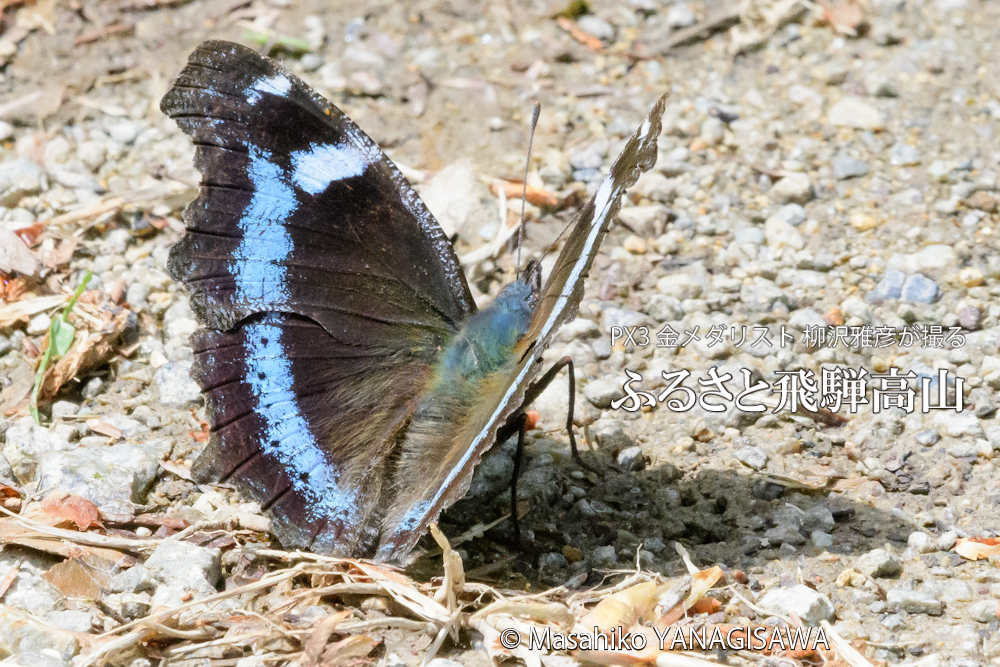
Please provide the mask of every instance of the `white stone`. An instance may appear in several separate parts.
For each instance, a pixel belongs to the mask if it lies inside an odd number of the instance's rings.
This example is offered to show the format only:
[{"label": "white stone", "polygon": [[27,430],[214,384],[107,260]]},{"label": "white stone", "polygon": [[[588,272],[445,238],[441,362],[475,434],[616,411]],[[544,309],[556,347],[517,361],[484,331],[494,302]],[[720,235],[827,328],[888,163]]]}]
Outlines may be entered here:
[{"label": "white stone", "polygon": [[791,203],[797,203],[801,204],[810,200],[813,196],[813,188],[808,176],[803,173],[789,173],[775,183],[770,192],[775,201],[782,204]]},{"label": "white stone", "polygon": [[849,96],[838,101],[829,111],[828,119],[831,124],[838,126],[877,131],[885,128],[885,119],[880,111],[860,98]]},{"label": "white stone", "polygon": [[200,597],[216,593],[215,587],[221,578],[220,550],[216,549],[209,549],[186,542],[173,540],[164,540],[146,561],[145,566],[156,580],[167,586],[179,588]]},{"label": "white stone", "polygon": [[931,540],[931,536],[924,532],[920,531],[914,531],[909,535],[907,543],[908,548],[918,553],[930,553],[936,550],[936,546]]},{"label": "white stone", "polygon": [[950,245],[938,244],[931,244],[914,253],[908,254],[897,253],[891,256],[886,265],[887,270],[899,270],[909,274],[940,269],[944,269],[957,266],[957,257],[954,250]]},{"label": "white stone", "polygon": [[767,591],[758,604],[764,609],[786,615],[794,613],[808,625],[817,625],[824,620],[832,620],[835,614],[834,606],[826,596],[802,584],[789,588],[773,588]]},{"label": "white stone", "polygon": [[805,245],[805,240],[800,232],[790,224],[775,216],[771,216],[765,221],[764,232],[768,246],[776,249],[785,247],[789,247],[800,251]]},{"label": "white stone", "polygon": [[691,7],[685,3],[676,3],[668,10],[666,19],[668,26],[674,29],[679,29],[693,25],[698,21]]}]

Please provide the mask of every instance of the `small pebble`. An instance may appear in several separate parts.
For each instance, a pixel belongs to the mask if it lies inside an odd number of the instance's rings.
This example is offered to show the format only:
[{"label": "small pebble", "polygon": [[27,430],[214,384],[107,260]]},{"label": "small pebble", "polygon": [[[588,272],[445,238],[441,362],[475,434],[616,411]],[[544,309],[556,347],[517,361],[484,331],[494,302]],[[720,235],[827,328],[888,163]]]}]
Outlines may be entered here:
[{"label": "small pebble", "polygon": [[855,569],[862,573],[875,578],[897,578],[903,573],[903,566],[900,560],[897,556],[882,549],[875,549],[862,556],[855,565]]},{"label": "small pebble", "polygon": [[862,161],[845,155],[841,155],[834,158],[831,163],[833,171],[834,177],[839,180],[843,180],[866,175],[869,170],[868,165]]},{"label": "small pebble", "polygon": [[908,144],[895,144],[890,150],[890,163],[894,166],[912,166],[920,164],[921,160],[920,154],[918,150],[915,146]]},{"label": "small pebble", "polygon": [[885,119],[881,112],[872,105],[857,97],[845,97],[834,105],[829,111],[828,120],[832,125],[851,128],[877,131],[885,128]]},{"label": "small pebble", "polygon": [[906,280],[906,276],[902,271],[894,270],[887,270],[882,276],[875,288],[865,297],[869,302],[877,304],[890,300],[900,298]]},{"label": "small pebble", "polygon": [[756,471],[760,471],[766,467],[768,460],[768,455],[762,448],[754,446],[746,446],[737,450],[734,455],[736,459],[745,465]]},{"label": "small pebble", "polygon": [[667,13],[666,21],[668,26],[674,29],[684,28],[693,25],[697,22],[697,18],[689,5],[683,2],[679,2],[672,5]]},{"label": "small pebble", "polygon": [[925,614],[939,617],[943,612],[944,604],[933,595],[929,593],[901,588],[894,588],[887,591],[887,605],[889,609],[904,611],[911,614]]},{"label": "small pebble", "polygon": [[785,176],[776,182],[770,191],[770,193],[777,202],[782,204],[791,203],[803,204],[810,200],[813,196],[813,188],[808,176],[802,173],[790,173]]},{"label": "small pebble", "polygon": [[915,274],[908,277],[903,285],[900,297],[905,301],[909,303],[933,303],[937,298],[939,291],[937,284],[933,281],[919,274]]}]

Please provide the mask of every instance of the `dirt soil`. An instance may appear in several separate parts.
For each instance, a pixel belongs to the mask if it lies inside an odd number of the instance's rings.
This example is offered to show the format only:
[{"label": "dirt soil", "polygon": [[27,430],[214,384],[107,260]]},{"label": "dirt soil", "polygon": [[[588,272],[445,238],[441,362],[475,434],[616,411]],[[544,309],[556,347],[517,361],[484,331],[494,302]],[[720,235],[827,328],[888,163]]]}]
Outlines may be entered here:
[{"label": "dirt soil", "polygon": [[[25,401],[45,333],[64,300],[0,322],[1,481],[37,500],[60,481],[110,515],[162,514],[194,524],[230,510],[259,515],[228,487],[197,486],[183,476],[204,443],[204,404],[185,376],[192,356],[186,338],[197,326],[182,289],[165,275],[165,254],[183,231],[179,213],[198,183],[191,144],[159,110],[159,101],[195,46],[205,39],[229,39],[266,50],[345,111],[403,168],[451,235],[461,257],[496,236],[501,204],[489,187],[497,178],[521,181],[533,101],[542,102],[528,184],[556,195],[557,207],[528,206],[525,255],[537,258],[559,236],[659,95],[670,92],[658,162],[633,190],[589,277],[579,318],[562,331],[546,359],[572,355],[576,363],[576,433],[585,459],[602,473],[583,470],[569,456],[565,375],[537,402],[538,428],[530,432],[519,490],[524,540],[515,544],[508,520],[514,441],[498,444],[477,471],[468,495],[440,519],[448,537],[476,533],[458,546],[469,580],[533,592],[564,584],[584,589],[637,567],[672,578],[687,572],[674,543],[684,546],[698,568],[718,564],[757,593],[806,585],[828,599],[838,631],[874,662],[905,662],[927,657],[959,667],[1000,663],[1000,554],[970,561],[954,549],[961,538],[1000,538],[1000,424],[996,419],[1000,371],[1000,255],[996,253],[1000,105],[998,3],[974,0],[836,2],[828,13],[783,2],[723,3],[649,0],[583,5],[537,0],[377,2],[119,0],[38,2],[7,8],[1,43],[20,33],[0,73],[0,229],[29,237],[41,270],[32,279],[5,279],[2,308],[72,290],[90,269],[89,299],[115,331],[114,344],[70,376],[43,410],[43,427],[31,426]],[[662,399],[631,413],[619,404],[628,370],[645,378],[633,386],[658,395],[668,385],[660,373],[690,369],[690,388],[712,367],[731,374],[738,394],[742,368],[775,386],[785,372],[836,366],[885,373],[892,367],[937,382],[940,369],[964,380],[962,411],[912,409],[864,405],[836,420],[781,409],[749,414],[733,407],[672,411]],[[94,634],[130,618],[121,608],[51,591],[38,579],[58,561],[9,543],[0,554],[0,578],[17,562],[12,580],[25,595],[0,602],[58,625],[59,613],[84,612]],[[961,328],[962,344],[808,345],[802,332],[811,327],[921,327]],[[133,467],[124,501],[66,454],[88,448],[126,452],[107,465]],[[486,303],[514,274],[511,250],[465,267],[479,302]],[[414,662],[430,641],[387,630],[383,655]],[[466,664],[486,664],[479,635],[468,631],[441,653]],[[199,545],[223,548],[221,578],[250,577],[252,566],[224,553],[233,545],[210,534]],[[121,519],[117,536],[170,535],[176,529]],[[663,325],[702,336],[685,346],[656,346]],[[419,581],[441,575],[441,559],[426,556],[409,571]],[[20,658],[0,640],[0,657],[25,664],[68,665],[70,658]],[[232,654],[183,660],[153,653],[129,658],[226,665]],[[649,344],[611,339],[616,327],[644,328]],[[96,215],[72,216],[119,195],[129,200]],[[743,606],[728,615],[757,622],[768,616]],[[734,55],[740,36],[753,27],[760,38]],[[725,325],[725,340],[709,346],[705,333]],[[864,572],[868,583],[844,584],[848,569]],[[729,326],[752,332],[743,346],[730,337]],[[766,329],[774,346],[749,346]],[[717,31],[693,30],[724,16]],[[173,582],[190,595],[196,584]],[[779,346],[782,329],[794,342]]]}]

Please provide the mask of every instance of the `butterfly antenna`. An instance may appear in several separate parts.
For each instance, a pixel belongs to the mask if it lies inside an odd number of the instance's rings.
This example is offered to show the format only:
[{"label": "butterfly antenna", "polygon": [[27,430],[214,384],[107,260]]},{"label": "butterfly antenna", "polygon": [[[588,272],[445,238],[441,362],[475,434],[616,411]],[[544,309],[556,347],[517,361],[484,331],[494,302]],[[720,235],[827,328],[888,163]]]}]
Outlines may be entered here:
[{"label": "butterfly antenna", "polygon": [[521,251],[525,218],[525,213],[527,182],[528,175],[530,168],[530,161],[533,138],[539,117],[540,113],[540,103],[536,101],[534,105],[531,124],[527,157],[523,182],[521,213],[519,223],[517,243],[516,270],[516,277],[518,280],[520,276],[521,256]]}]

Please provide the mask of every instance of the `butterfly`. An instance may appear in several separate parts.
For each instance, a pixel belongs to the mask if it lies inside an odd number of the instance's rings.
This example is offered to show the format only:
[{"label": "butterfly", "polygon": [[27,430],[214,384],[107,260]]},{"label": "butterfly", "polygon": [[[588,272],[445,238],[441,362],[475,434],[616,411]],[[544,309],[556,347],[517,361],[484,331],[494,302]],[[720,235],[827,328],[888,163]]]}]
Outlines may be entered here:
[{"label": "butterfly", "polygon": [[202,388],[211,425],[210,441],[191,469],[196,482],[230,481],[271,514],[273,532],[284,547],[403,563],[430,522],[466,492],[475,465],[498,436],[524,435],[524,400],[537,397],[542,353],[561,324],[575,316],[586,275],[627,190],[655,162],[665,100],[660,98],[578,217],[543,287],[538,264],[533,262],[485,308],[477,309],[452,244],[400,172],[369,137],[342,112],[277,63],[239,44],[211,40],[197,47],[160,106],[195,143],[195,163],[202,177],[199,195],[184,211],[186,233],[170,252],[169,273],[187,286],[193,310],[203,327],[192,336],[193,377]]}]

